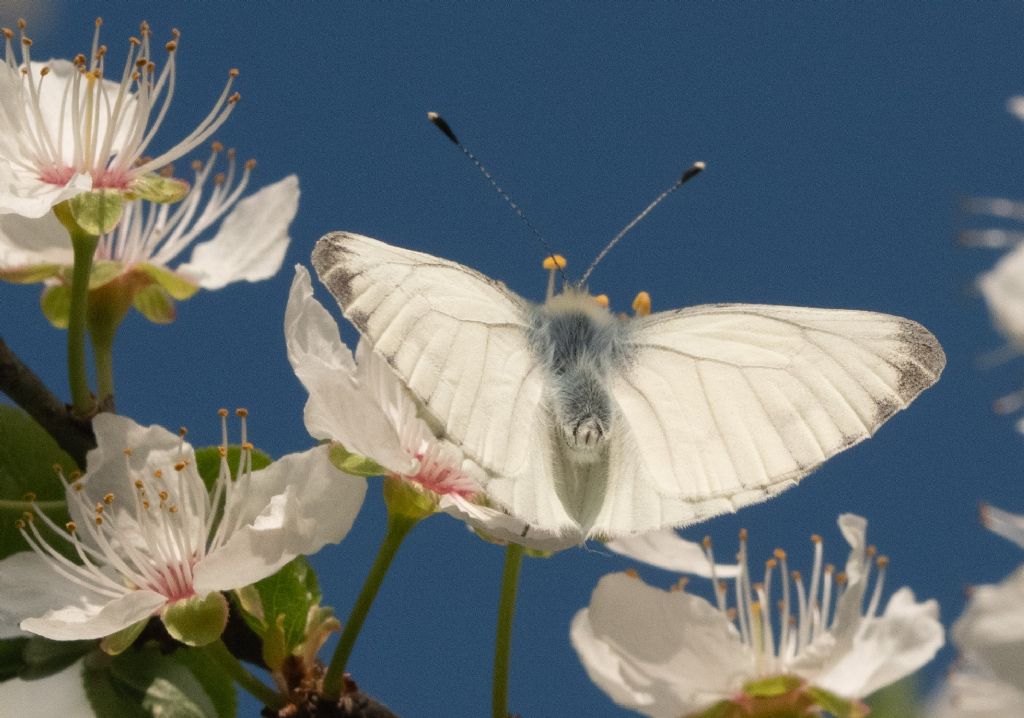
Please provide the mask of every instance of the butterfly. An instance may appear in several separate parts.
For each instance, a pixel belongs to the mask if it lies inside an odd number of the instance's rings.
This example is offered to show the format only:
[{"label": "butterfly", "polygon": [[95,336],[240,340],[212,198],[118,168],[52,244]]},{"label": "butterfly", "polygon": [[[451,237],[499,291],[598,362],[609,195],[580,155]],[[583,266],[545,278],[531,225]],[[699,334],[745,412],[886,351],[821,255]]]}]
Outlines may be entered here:
[{"label": "butterfly", "polygon": [[829,458],[867,438],[939,378],[946,358],[936,338],[917,322],[876,312],[747,304],[708,304],[625,319],[600,306],[581,286],[569,285],[540,305],[520,297],[502,283],[461,264],[348,232],[333,232],[317,241],[312,264],[349,319],[417,399],[425,419],[485,470],[487,497],[530,525],[593,537],[612,537],[692,523],[766,499],[790,487]]}]

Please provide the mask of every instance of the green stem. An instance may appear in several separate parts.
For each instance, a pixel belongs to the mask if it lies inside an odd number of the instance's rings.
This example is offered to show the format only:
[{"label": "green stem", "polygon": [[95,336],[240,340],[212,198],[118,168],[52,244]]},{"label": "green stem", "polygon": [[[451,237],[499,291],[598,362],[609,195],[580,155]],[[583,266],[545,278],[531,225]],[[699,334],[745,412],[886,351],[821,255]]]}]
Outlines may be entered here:
[{"label": "green stem", "polygon": [[113,343],[116,326],[113,331],[108,332],[98,331],[94,324],[90,332],[92,341],[97,381],[97,393],[100,405],[105,406],[112,410],[114,394],[113,365]]},{"label": "green stem", "polygon": [[19,512],[32,511],[33,507],[37,506],[44,511],[58,510],[66,506],[66,502],[62,500],[48,500],[40,501],[18,500],[0,500],[0,510],[21,511]]},{"label": "green stem", "polygon": [[206,655],[226,671],[237,684],[260,701],[267,707],[279,711],[288,705],[288,699],[274,691],[246,669],[242,664],[230,651],[221,639],[202,647]]},{"label": "green stem", "polygon": [[68,328],[68,348],[67,352],[69,380],[73,411],[76,416],[89,416],[95,411],[95,403],[89,385],[86,362],[85,337],[87,318],[88,290],[93,258],[99,237],[87,233],[79,229],[69,229],[74,256]]},{"label": "green stem", "polygon": [[509,663],[511,648],[511,638],[519,574],[524,549],[520,544],[508,543],[506,551],[498,613],[495,647],[494,670],[492,693],[492,718],[508,718]]},{"label": "green stem", "polygon": [[345,668],[359,633],[391,563],[406,535],[418,523],[419,518],[389,512],[386,533],[373,564],[345,625],[323,681],[322,694],[327,699],[336,700],[340,697],[343,689]]}]

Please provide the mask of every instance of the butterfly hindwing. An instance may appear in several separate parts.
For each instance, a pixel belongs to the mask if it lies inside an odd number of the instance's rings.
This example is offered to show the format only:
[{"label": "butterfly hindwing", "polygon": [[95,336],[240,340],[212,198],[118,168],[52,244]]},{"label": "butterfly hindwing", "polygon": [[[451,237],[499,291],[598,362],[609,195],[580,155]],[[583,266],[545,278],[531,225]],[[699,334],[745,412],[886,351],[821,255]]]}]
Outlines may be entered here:
[{"label": "butterfly hindwing", "polygon": [[[618,412],[609,458],[611,480],[594,530],[612,531],[629,521],[632,530],[687,523],[764,499],[794,484],[830,457],[872,435],[892,414],[903,408],[939,377],[946,359],[935,337],[917,323],[889,315],[860,311],[734,304],[698,306],[636,319],[632,334],[634,360],[618,372],[610,387]],[[642,474],[631,480],[623,476],[626,471]]]}]

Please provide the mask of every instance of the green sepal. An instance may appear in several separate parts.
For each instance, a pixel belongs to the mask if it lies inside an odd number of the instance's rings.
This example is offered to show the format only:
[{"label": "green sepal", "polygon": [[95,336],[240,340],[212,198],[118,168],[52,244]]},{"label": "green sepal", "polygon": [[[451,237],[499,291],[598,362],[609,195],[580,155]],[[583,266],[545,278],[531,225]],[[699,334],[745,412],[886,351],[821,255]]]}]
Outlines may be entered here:
[{"label": "green sepal", "polygon": [[262,657],[268,668],[272,671],[279,670],[289,654],[284,627],[286,615],[279,614],[273,622],[263,631]]},{"label": "green sepal", "polygon": [[65,284],[57,284],[44,288],[40,300],[40,307],[44,316],[55,328],[66,329],[69,323],[71,296],[70,286]]},{"label": "green sepal", "polygon": [[163,287],[155,284],[151,284],[136,291],[132,300],[133,306],[147,319],[156,324],[167,324],[173,322],[176,317],[176,310],[173,299]]},{"label": "green sepal", "polygon": [[[812,699],[817,706],[827,711],[837,718],[863,718],[870,713],[870,709],[859,701],[845,699],[827,690],[809,685],[803,692]],[[906,715],[900,718],[908,718]]]},{"label": "green sepal", "polygon": [[369,477],[385,475],[388,470],[371,459],[348,451],[344,446],[336,442],[331,442],[329,452],[329,460],[338,469],[354,476]]},{"label": "green sepal", "polygon": [[803,680],[795,676],[787,675],[778,675],[749,682],[744,685],[742,690],[744,694],[756,698],[769,698],[784,695],[800,688],[803,684]]},{"label": "green sepal", "polygon": [[121,653],[129,647],[136,640],[148,623],[148,618],[139,621],[113,634],[107,636],[100,641],[100,648],[109,655],[115,656]]},{"label": "green sepal", "polygon": [[[54,465],[59,465],[66,476],[77,468],[73,460],[59,447],[51,436],[21,409],[0,403],[0,558],[30,549],[14,524],[20,514],[32,509],[25,495],[33,492],[37,501],[36,505],[61,527],[68,521],[65,491],[54,470]],[[75,552],[66,541],[55,541],[55,548],[69,556],[74,556]]]},{"label": "green sepal", "polygon": [[135,271],[139,272],[147,276],[167,291],[170,296],[179,301],[187,299],[194,295],[199,289],[198,285],[190,281],[181,275],[169,269],[150,264],[139,264],[134,267]]},{"label": "green sepal", "polygon": [[[109,260],[94,260],[90,270],[89,283],[89,290],[94,290],[102,287],[122,275],[125,266],[120,262]],[[67,285],[71,285],[71,280],[68,276]]]},{"label": "green sepal", "polygon": [[879,690],[872,694],[866,701],[870,707],[871,713],[871,718],[917,718],[922,714],[917,706],[918,700],[915,675],[911,675]]},{"label": "green sepal", "polygon": [[690,714],[685,718],[739,718],[743,713],[738,712],[741,710],[736,704],[731,701],[725,700],[717,703],[702,712]]},{"label": "green sepal", "polygon": [[170,635],[177,640],[189,646],[201,646],[206,645],[220,638],[227,624],[229,609],[227,601],[221,592],[213,592],[202,598],[197,596],[177,601],[164,607],[161,616],[165,627]]},{"label": "green sepal", "polygon": [[125,195],[128,200],[142,199],[161,204],[171,204],[181,201],[188,193],[190,189],[189,183],[172,177],[165,177],[155,173],[147,173],[134,180]]},{"label": "green sepal", "polygon": [[17,284],[28,284],[40,282],[61,274],[63,269],[62,265],[54,264],[40,264],[14,268],[0,269],[0,279]]},{"label": "green sepal", "polygon": [[67,201],[73,220],[82,231],[93,236],[98,236],[108,233],[116,227],[121,218],[123,210],[123,197],[120,191],[108,189],[103,189],[79,194]]},{"label": "green sepal", "polygon": [[436,494],[419,488],[416,484],[398,478],[386,477],[383,483],[383,495],[389,516],[397,516],[415,522],[433,514],[437,508],[437,499]]}]

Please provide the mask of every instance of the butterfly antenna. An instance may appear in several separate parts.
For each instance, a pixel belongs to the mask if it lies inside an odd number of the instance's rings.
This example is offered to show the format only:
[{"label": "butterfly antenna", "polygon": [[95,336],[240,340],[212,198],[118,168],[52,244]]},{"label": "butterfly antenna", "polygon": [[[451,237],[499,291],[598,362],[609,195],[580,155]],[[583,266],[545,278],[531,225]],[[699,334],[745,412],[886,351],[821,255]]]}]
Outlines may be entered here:
[{"label": "butterfly antenna", "polygon": [[704,162],[698,161],[688,168],[674,184],[665,190],[615,236],[599,253],[579,280],[578,285],[583,287],[592,272],[617,243],[642,220],[658,205],[679,188],[702,172],[706,166]]},{"label": "butterfly antenna", "polygon": [[460,141],[446,121],[437,112],[428,112],[427,116],[430,122],[442,132],[452,143],[456,145],[481,173],[488,182],[531,231],[544,248],[561,275],[564,283],[568,285],[568,280],[556,255],[539,231],[528,219],[521,208],[513,201],[509,195],[497,182],[493,176],[471,151]]}]

